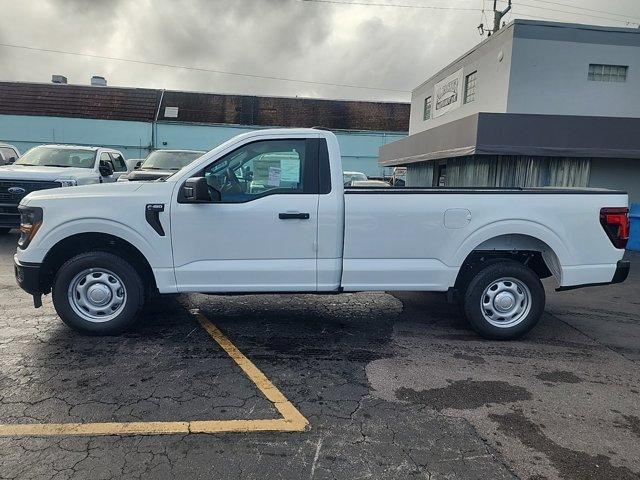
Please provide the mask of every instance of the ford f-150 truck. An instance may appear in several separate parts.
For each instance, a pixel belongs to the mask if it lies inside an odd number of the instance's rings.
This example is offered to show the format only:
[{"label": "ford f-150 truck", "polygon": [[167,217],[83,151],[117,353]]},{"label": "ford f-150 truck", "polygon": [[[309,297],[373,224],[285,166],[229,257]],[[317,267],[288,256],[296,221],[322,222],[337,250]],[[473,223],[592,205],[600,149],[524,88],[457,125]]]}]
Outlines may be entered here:
[{"label": "ford f-150 truck", "polygon": [[622,259],[629,231],[626,193],[606,190],[559,189],[344,188],[338,142],[331,132],[313,129],[287,129],[250,132],[227,141],[166,179],[155,182],[129,182],[32,192],[21,201],[21,233],[15,258],[17,284],[34,296],[35,307],[41,305],[41,295],[51,292],[55,309],[65,323],[79,331],[110,335],[131,326],[150,293],[253,293],[389,291],[405,290],[446,292],[450,300],[461,302],[465,316],[476,331],[487,338],[515,338],[530,330],[540,318],[545,304],[545,291],[539,279],[553,275],[560,289],[624,281],[630,265]]},{"label": "ford f-150 truck", "polygon": [[128,167],[120,152],[109,148],[61,145],[42,145],[31,149],[10,165],[0,166],[0,233],[4,233],[19,226],[20,217],[17,207],[24,196],[31,192],[39,190],[116,181],[120,175],[128,173]]}]

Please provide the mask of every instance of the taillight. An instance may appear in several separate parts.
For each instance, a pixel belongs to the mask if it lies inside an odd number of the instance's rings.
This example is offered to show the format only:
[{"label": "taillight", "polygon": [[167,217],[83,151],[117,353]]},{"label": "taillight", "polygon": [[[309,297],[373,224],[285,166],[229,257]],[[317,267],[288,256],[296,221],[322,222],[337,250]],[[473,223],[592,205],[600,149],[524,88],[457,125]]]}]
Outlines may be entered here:
[{"label": "taillight", "polygon": [[606,207],[600,209],[600,222],[607,235],[615,247],[621,249],[625,249],[629,238],[630,224],[628,215],[629,209],[625,207]]}]

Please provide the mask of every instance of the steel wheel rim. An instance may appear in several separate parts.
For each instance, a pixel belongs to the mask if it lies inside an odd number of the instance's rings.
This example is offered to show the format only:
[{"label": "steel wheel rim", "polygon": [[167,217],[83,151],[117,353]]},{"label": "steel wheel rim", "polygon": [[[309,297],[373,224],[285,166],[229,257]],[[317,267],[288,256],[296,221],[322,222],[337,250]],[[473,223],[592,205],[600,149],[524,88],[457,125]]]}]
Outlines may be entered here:
[{"label": "steel wheel rim", "polygon": [[110,270],[102,268],[90,268],[82,271],[74,276],[69,286],[68,293],[69,303],[75,313],[85,320],[94,323],[101,323],[109,321],[118,316],[126,304],[126,289],[120,277]]},{"label": "steel wheel rim", "polygon": [[511,277],[505,277],[494,281],[487,286],[484,290],[480,300],[480,305],[481,311],[485,320],[492,325],[499,328],[509,328],[517,325],[523,321],[530,312],[532,303],[531,293],[526,284],[519,280]]}]

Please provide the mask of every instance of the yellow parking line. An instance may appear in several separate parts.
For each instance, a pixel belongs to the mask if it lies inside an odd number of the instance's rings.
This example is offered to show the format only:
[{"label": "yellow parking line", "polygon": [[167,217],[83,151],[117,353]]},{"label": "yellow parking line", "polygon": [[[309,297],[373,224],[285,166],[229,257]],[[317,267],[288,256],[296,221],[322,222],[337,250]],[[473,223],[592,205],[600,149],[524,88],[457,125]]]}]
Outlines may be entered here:
[{"label": "yellow parking line", "polygon": [[307,427],[308,421],[299,411],[257,367],[209,320],[198,310],[191,311],[206,331],[243,371],[262,393],[274,406],[283,417],[279,419],[190,421],[164,422],[121,422],[32,424],[0,424],[0,436],[17,436],[86,435],[148,435],[202,433],[280,431],[285,432],[302,431]]},{"label": "yellow parking line", "polygon": [[227,353],[240,367],[267,399],[273,403],[275,407],[283,417],[284,420],[298,427],[299,430],[304,429],[308,423],[306,419],[295,407],[251,361],[212,323],[199,311],[192,311],[201,324],[210,335]]}]

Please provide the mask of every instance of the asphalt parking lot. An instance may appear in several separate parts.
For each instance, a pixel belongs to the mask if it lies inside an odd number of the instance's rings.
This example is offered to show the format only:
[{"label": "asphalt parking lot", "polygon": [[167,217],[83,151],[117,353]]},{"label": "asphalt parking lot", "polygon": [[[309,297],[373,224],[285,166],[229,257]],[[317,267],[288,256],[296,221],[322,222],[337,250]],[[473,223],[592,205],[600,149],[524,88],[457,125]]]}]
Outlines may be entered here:
[{"label": "asphalt parking lot", "polygon": [[[43,309],[33,310],[30,298],[14,285],[12,263],[16,235],[0,236],[0,479],[131,478],[305,478],[556,479],[628,479],[640,477],[640,255],[627,254],[634,264],[626,284],[557,293],[548,287],[548,308],[540,324],[527,338],[517,342],[489,342],[474,336],[440,295],[368,293],[333,296],[174,296],[150,303],[136,329],[119,337],[85,337],[71,332],[57,317],[47,297]],[[277,390],[306,422],[286,432],[282,405],[273,392]],[[120,426],[135,424],[140,434],[115,434]],[[214,338],[205,326],[220,330],[223,340]]]}]

